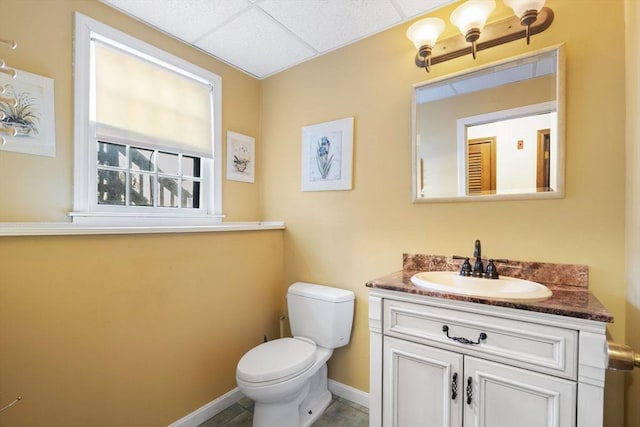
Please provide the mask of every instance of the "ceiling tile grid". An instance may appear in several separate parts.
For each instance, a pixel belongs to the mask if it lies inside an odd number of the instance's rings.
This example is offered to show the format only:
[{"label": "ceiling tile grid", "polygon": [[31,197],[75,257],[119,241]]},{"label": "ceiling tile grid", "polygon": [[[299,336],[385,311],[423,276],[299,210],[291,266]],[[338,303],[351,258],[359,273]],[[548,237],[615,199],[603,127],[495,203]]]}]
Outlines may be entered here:
[{"label": "ceiling tile grid", "polygon": [[399,6],[406,20],[425,14],[445,6],[453,3],[458,0],[391,0]]},{"label": "ceiling tile grid", "polygon": [[195,43],[196,46],[216,56],[257,77],[264,77],[308,59],[316,54],[312,49],[297,38],[275,21],[260,8],[250,8],[234,19]]},{"label": "ceiling tile grid", "polygon": [[290,31],[312,46],[317,52],[323,53],[362,38],[374,32],[378,32],[400,22],[402,18],[389,0],[318,0],[302,1],[280,0],[264,0],[258,5]]},{"label": "ceiling tile grid", "polygon": [[101,0],[102,2],[193,46],[259,79],[264,78],[320,55],[362,39],[451,3],[456,0]]},{"label": "ceiling tile grid", "polygon": [[195,40],[221,25],[242,11],[251,6],[251,2],[247,0],[115,0],[104,0],[103,2],[116,8],[179,39],[191,44]]}]

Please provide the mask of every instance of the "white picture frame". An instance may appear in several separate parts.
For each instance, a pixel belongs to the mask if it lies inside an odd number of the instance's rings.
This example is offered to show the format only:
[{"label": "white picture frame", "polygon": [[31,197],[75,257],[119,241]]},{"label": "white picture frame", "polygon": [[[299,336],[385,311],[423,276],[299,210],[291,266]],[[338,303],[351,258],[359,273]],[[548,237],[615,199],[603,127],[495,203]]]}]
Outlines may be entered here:
[{"label": "white picture frame", "polygon": [[353,133],[354,117],[349,117],[332,121],[303,127],[302,132],[302,156],[301,169],[302,181],[301,186],[303,191],[352,190]]},{"label": "white picture frame", "polygon": [[249,136],[240,134],[232,131],[227,131],[227,154],[226,177],[229,180],[251,183],[255,183],[255,139]]},{"label": "white picture frame", "polygon": [[[8,151],[52,157],[56,156],[55,122],[54,111],[54,83],[53,79],[16,69],[16,78],[4,74],[0,74],[0,88],[4,89],[0,97],[0,110],[6,115],[0,122],[3,127],[17,129],[17,135],[13,136],[4,132],[0,133],[5,142],[0,145],[0,151]],[[16,99],[15,105],[8,99]]]}]

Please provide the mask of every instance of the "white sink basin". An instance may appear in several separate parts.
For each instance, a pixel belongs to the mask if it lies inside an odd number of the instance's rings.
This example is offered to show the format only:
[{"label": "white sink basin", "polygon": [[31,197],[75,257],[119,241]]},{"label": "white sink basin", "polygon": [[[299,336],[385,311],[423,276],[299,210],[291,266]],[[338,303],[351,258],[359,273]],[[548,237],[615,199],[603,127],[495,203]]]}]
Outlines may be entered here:
[{"label": "white sink basin", "polygon": [[417,286],[426,289],[462,295],[483,297],[505,299],[543,299],[551,296],[552,292],[544,285],[534,282],[521,279],[501,276],[499,279],[489,279],[473,277],[460,276],[458,272],[442,271],[419,272],[411,278],[411,282]]}]

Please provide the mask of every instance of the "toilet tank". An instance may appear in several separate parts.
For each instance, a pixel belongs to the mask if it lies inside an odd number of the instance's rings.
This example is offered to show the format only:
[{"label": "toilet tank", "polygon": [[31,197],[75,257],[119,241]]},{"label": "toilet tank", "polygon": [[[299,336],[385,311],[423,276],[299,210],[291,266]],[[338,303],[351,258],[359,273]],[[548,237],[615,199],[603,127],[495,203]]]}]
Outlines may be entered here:
[{"label": "toilet tank", "polygon": [[303,337],[311,339],[319,346],[332,349],[344,346],[349,343],[354,313],[354,295],[352,291],[322,285],[300,282],[296,282],[289,287],[287,295],[287,302],[291,331],[294,337]]}]

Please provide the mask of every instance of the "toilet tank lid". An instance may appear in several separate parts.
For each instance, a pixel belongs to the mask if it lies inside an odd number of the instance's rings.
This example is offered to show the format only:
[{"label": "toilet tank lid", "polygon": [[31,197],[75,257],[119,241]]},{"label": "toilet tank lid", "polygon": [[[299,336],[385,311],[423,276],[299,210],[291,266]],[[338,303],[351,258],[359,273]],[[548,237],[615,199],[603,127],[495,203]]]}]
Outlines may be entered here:
[{"label": "toilet tank lid", "polygon": [[306,297],[331,302],[337,302],[352,301],[355,297],[353,292],[348,290],[331,287],[323,285],[301,282],[296,282],[291,285],[287,293]]}]

